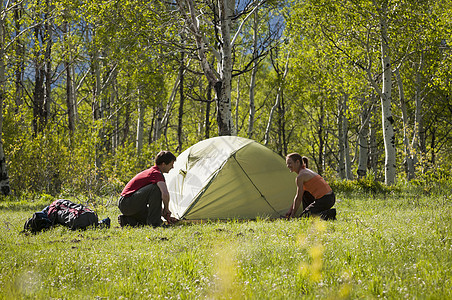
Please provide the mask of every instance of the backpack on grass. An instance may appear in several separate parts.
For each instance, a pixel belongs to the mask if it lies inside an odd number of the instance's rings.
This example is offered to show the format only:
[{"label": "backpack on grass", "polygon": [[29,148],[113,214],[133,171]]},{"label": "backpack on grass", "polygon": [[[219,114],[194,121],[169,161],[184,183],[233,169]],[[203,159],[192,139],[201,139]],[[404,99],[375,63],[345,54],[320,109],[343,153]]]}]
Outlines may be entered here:
[{"label": "backpack on grass", "polygon": [[52,227],[52,222],[48,217],[47,213],[43,211],[39,211],[41,212],[35,212],[32,217],[25,222],[24,227],[24,231],[28,231],[32,233],[36,233],[39,232],[44,231]]},{"label": "backpack on grass", "polygon": [[60,224],[70,228],[71,230],[84,229],[90,226],[98,226],[98,217],[96,213],[92,210],[85,206],[81,204],[77,204],[65,199],[60,199],[55,201],[49,206],[48,213],[48,217],[52,222],[54,224]]},{"label": "backpack on grass", "polygon": [[32,217],[25,222],[23,233],[30,232],[34,234],[48,229],[59,224],[67,227],[73,230],[81,229],[85,229],[91,226],[101,228],[110,228],[111,219],[108,217],[98,222],[98,216],[94,211],[81,204],[77,204],[65,199],[60,199],[53,202],[42,211],[34,213]]}]

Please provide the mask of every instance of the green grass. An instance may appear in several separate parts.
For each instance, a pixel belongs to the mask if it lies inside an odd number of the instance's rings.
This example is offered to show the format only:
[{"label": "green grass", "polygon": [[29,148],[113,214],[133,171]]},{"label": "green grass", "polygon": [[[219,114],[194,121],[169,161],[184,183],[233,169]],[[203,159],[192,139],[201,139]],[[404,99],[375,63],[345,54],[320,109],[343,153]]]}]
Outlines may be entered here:
[{"label": "green grass", "polygon": [[169,228],[119,228],[116,219],[119,212],[115,206],[108,207],[99,213],[101,219],[109,215],[112,219],[112,228],[72,232],[61,226],[36,235],[19,234],[25,221],[35,211],[26,206],[22,211],[17,204],[0,206],[0,299],[253,299],[374,299],[378,298],[397,299],[452,299],[452,199],[443,196],[427,197],[398,197],[338,196],[338,221],[300,220],[262,220],[246,222],[211,222],[203,224],[180,225]]}]

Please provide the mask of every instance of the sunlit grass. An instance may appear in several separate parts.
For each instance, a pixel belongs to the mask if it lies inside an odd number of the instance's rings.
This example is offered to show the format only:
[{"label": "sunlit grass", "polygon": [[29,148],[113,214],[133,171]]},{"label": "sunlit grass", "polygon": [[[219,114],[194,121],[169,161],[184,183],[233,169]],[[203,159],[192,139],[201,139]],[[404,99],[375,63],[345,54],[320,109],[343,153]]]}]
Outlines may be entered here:
[{"label": "sunlit grass", "polygon": [[0,216],[0,298],[5,299],[121,299],[312,299],[316,298],[327,299],[385,298],[394,299],[452,299],[452,200],[443,197],[396,198],[338,197],[338,221],[326,222],[314,219],[238,222],[210,222],[202,224],[180,225],[169,228],[119,228],[116,219],[119,212],[116,207],[108,207],[100,212],[100,218],[112,217],[112,228],[71,232],[62,226],[36,235],[20,234],[23,224],[34,211],[2,208]]}]

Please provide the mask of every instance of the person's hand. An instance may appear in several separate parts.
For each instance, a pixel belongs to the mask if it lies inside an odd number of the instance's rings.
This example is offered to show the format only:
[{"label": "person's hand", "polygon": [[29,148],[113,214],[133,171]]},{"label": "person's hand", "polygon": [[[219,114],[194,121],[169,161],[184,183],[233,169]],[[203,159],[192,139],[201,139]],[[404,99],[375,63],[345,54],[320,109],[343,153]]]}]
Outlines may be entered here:
[{"label": "person's hand", "polygon": [[289,219],[289,218],[294,217],[292,215],[293,211],[293,207],[290,207],[289,211],[286,213],[285,217]]},{"label": "person's hand", "polygon": [[177,218],[173,217],[170,216],[168,220],[167,218],[168,223],[170,224],[174,224],[179,221]]},{"label": "person's hand", "polygon": [[167,208],[163,208],[161,212],[161,214],[165,220],[167,220],[171,214],[171,213]]},{"label": "person's hand", "polygon": [[177,222],[178,220],[177,218],[173,217],[171,217],[171,213],[168,209],[164,209],[162,213],[162,214],[164,218],[169,224],[173,224]]},{"label": "person's hand", "polygon": [[164,217],[169,214],[170,216],[171,214],[171,213],[168,208],[163,208],[162,211],[162,216]]}]

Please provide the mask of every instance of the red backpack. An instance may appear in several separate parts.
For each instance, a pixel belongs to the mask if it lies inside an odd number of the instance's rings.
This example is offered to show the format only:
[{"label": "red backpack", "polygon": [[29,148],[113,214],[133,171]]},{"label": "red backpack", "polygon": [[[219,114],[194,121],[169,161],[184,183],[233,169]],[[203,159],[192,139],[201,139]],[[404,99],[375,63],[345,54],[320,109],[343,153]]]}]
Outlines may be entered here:
[{"label": "red backpack", "polygon": [[66,226],[73,230],[81,229],[85,229],[90,226],[96,226],[98,223],[98,216],[94,211],[83,205],[74,203],[69,200],[62,199],[58,199],[53,202],[49,207],[48,214],[49,219],[51,220],[53,224],[60,224]]}]

